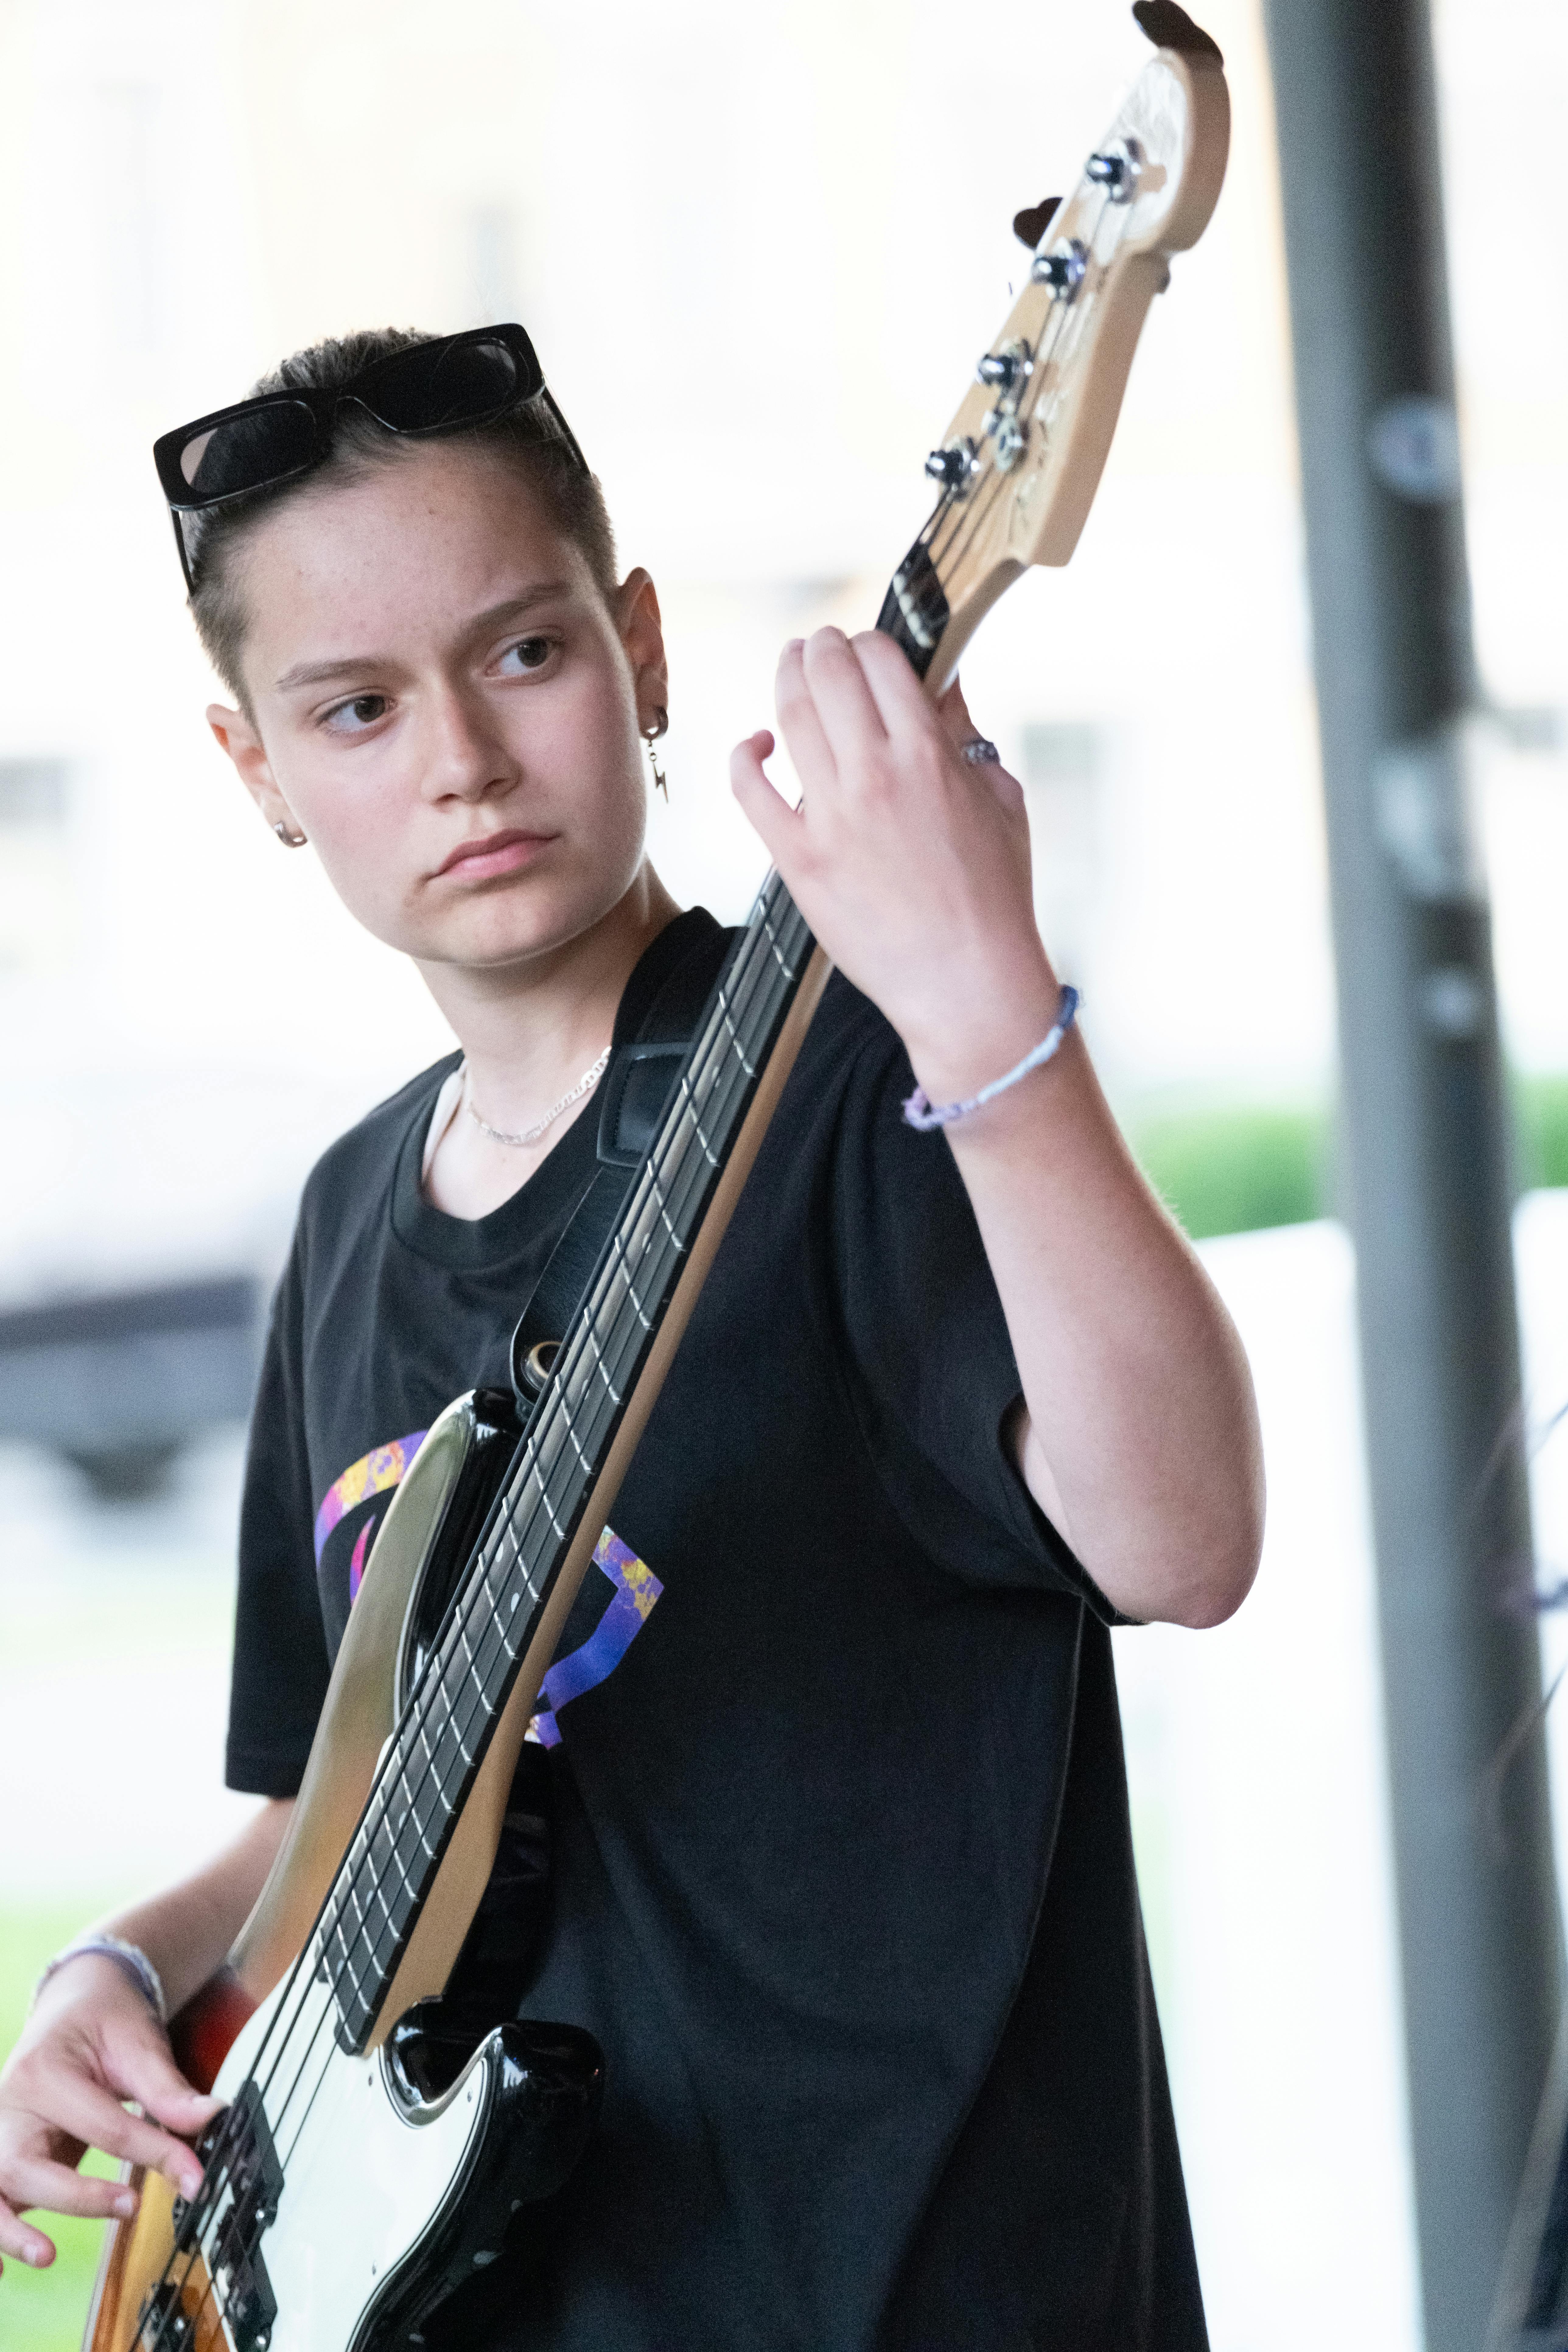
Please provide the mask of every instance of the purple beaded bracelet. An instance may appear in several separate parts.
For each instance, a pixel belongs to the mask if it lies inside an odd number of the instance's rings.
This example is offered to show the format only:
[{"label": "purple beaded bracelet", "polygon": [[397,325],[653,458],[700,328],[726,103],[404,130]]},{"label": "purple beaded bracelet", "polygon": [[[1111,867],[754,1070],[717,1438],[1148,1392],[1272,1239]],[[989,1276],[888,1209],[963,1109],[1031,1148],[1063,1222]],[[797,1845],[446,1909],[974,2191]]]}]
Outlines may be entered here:
[{"label": "purple beaded bracelet", "polygon": [[969,1116],[1020,1081],[1027,1074],[1054,1057],[1072,1027],[1080,1001],[1079,992],[1068,984],[1062,987],[1056,1021],[1045,1038],[1006,1074],[981,1088],[973,1097],[937,1107],[932,1107],[921,1086],[902,1104],[902,1118],[909,1126],[921,1132],[930,1132]]}]

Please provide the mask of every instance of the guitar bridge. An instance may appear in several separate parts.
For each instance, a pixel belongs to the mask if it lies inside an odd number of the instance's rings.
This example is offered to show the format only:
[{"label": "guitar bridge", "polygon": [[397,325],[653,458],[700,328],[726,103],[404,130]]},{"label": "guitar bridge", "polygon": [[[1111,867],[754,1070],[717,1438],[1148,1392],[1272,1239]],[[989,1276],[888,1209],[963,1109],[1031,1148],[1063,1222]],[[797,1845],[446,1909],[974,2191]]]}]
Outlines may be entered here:
[{"label": "guitar bridge", "polygon": [[236,2352],[267,2352],[278,2317],[278,2303],[258,2248],[277,2212],[284,2179],[257,2084],[247,2082],[226,2112],[210,2125],[199,2149],[209,2165],[222,2148],[221,2168],[190,2204],[175,2200],[175,2252],[168,2272],[148,2296],[138,2316],[135,2352],[193,2352],[202,2337],[204,2307],[211,2303],[221,2316]]}]

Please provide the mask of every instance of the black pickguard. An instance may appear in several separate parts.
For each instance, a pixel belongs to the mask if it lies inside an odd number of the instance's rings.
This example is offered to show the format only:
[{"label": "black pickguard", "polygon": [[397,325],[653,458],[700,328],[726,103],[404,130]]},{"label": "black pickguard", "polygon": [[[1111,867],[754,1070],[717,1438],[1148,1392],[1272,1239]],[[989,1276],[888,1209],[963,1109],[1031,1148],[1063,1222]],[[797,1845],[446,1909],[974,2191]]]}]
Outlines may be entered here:
[{"label": "black pickguard", "polygon": [[[541,2203],[564,2184],[591,2138],[602,2092],[602,2058],[593,2036],[573,2026],[512,2021],[496,2029],[485,2055],[492,2087],[490,2110],[479,2148],[458,2199],[395,2273],[362,2324],[351,2352],[468,2352],[477,2327],[517,2291]],[[425,2032],[413,2028],[414,2012],[395,2030],[389,2053],[393,2074],[413,2111],[445,2075],[453,2053],[439,2031],[441,2003],[429,2003]]]}]

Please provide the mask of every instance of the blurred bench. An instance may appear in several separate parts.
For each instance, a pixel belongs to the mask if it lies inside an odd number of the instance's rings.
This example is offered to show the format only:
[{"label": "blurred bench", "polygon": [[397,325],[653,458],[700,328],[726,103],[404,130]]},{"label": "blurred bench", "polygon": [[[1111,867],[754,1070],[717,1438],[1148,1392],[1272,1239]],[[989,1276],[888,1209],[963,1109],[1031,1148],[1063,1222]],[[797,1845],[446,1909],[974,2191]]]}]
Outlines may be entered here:
[{"label": "blurred bench", "polygon": [[103,1498],[126,1499],[157,1491],[182,1447],[212,1425],[246,1420],[250,1411],[261,1345],[261,1286],[254,1276],[244,1272],[85,1297],[68,1297],[0,1311],[0,1439],[27,1441],[71,1460]]}]

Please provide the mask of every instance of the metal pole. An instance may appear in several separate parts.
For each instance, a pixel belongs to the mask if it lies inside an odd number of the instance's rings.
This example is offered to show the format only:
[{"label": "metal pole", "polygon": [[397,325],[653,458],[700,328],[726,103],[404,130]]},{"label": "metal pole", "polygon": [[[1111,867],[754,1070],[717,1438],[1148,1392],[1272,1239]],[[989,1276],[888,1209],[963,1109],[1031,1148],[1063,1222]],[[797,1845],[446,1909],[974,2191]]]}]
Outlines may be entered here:
[{"label": "metal pole", "polygon": [[1337,962],[1343,1105],[1377,1570],[1420,2258],[1428,2352],[1479,2352],[1557,2020],[1561,1958],[1543,1742],[1538,1729],[1507,1746],[1541,1696],[1539,1639],[1528,1614],[1506,1604],[1531,1560],[1510,1239],[1510,1181],[1488,908],[1468,815],[1461,720],[1475,694],[1448,317],[1430,25],[1425,0],[1264,0],[1277,105]]}]

